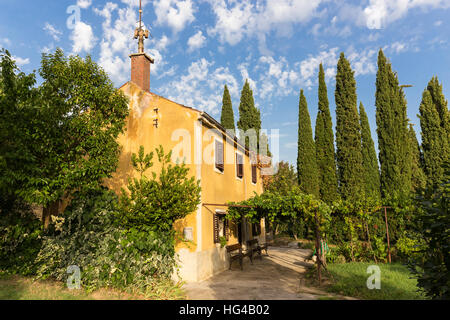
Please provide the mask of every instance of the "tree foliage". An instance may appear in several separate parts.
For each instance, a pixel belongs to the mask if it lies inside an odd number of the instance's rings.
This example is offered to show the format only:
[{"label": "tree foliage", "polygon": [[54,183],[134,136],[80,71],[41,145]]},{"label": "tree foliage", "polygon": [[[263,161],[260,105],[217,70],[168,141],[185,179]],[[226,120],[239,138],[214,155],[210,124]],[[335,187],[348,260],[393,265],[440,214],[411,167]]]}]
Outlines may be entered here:
[{"label": "tree foliage", "polygon": [[[425,240],[425,245],[418,256],[413,256],[409,264],[411,268],[418,278],[418,286],[424,290],[426,295],[434,299],[450,299],[450,213],[450,181],[447,180],[437,189],[431,198],[420,198],[420,212],[415,216],[416,224],[416,231],[420,239]],[[446,174],[450,174],[448,166]]]},{"label": "tree foliage", "polygon": [[325,76],[322,64],[320,64],[319,72],[318,107],[318,113],[316,118],[315,133],[316,160],[318,169],[320,198],[327,203],[330,204],[339,198],[337,187],[336,163],[335,159],[334,136],[328,98],[327,89],[325,81]]},{"label": "tree foliage", "polygon": [[432,190],[436,188],[444,178],[444,165],[449,163],[450,159],[450,149],[449,140],[450,136],[449,113],[447,106],[447,102],[442,92],[442,85],[439,84],[437,77],[433,77],[430,81],[427,88],[423,91],[422,100],[419,109],[420,115],[419,115],[422,134],[422,143],[424,171],[427,177],[427,186]]},{"label": "tree foliage", "polygon": [[156,149],[157,159],[161,166],[161,170],[158,175],[154,170],[148,178],[144,173],[153,166],[152,160],[153,156],[153,152],[149,154],[145,154],[143,146],[141,146],[138,154],[132,154],[132,167],[140,174],[139,178],[130,178],[128,184],[128,192],[122,189],[122,195],[120,199],[120,217],[122,224],[131,227],[147,226],[156,231],[162,231],[167,232],[172,230],[174,222],[185,217],[190,213],[195,211],[200,202],[200,182],[193,177],[188,178],[189,170],[184,164],[171,165],[171,152],[165,154],[162,145]]},{"label": "tree foliage", "polygon": [[354,73],[351,68],[349,61],[345,58],[344,53],[341,53],[337,67],[335,96],[336,106],[336,131],[337,163],[339,183],[339,190],[342,198],[347,200],[357,200],[361,198],[364,192],[362,182],[363,172],[361,148],[361,138],[359,118],[357,107],[356,84],[354,77]]},{"label": "tree foliage", "polygon": [[[260,110],[255,107],[253,92],[250,87],[248,80],[247,79],[242,89],[239,110],[239,119],[237,123],[238,128],[240,133],[240,137],[244,137],[244,134],[249,130],[253,129],[255,134],[254,143],[247,135],[245,138],[245,146],[250,148],[252,150],[257,151],[259,144],[259,138],[261,126]],[[250,144],[255,143],[255,146]]]},{"label": "tree foliage", "polygon": [[[121,91],[116,90],[105,72],[89,56],[84,59],[77,56],[65,57],[63,51],[59,49],[53,54],[44,54],[39,72],[43,83],[38,87],[34,88],[34,75],[26,76],[22,74],[14,75],[14,67],[8,53],[2,55],[2,88],[0,92],[1,106],[10,110],[0,119],[7,128],[17,124],[17,127],[6,133],[2,131],[6,142],[2,147],[3,169],[12,182],[16,184],[15,193],[28,202],[47,206],[63,198],[68,197],[76,190],[95,188],[102,183],[102,179],[110,177],[117,167],[120,150],[117,140],[118,135],[123,132],[128,111],[127,99]],[[9,152],[14,146],[15,152]]]},{"label": "tree foliage", "polygon": [[229,91],[227,85],[225,85],[224,90],[222,103],[221,120],[221,124],[225,129],[232,130],[233,130],[234,133],[235,127],[234,113],[233,111],[231,99]]},{"label": "tree foliage", "polygon": [[298,146],[297,165],[298,183],[301,190],[307,194],[312,194],[319,198],[319,185],[317,168],[315,144],[313,139],[310,116],[309,113],[306,99],[302,89],[300,93],[299,110],[298,133]]},{"label": "tree foliage", "polygon": [[383,51],[380,49],[378,57],[378,70],[376,80],[376,115],[378,142],[379,150],[381,191],[383,198],[387,198],[405,195],[408,196],[411,190],[411,153],[409,140],[408,121],[406,111],[406,100],[402,89],[399,85],[397,74],[392,71],[391,64],[384,55]]},{"label": "tree foliage", "polygon": [[359,111],[360,115],[361,132],[362,146],[362,160],[364,173],[363,178],[365,189],[365,194],[372,197],[381,198],[380,191],[380,176],[376,152],[375,151],[374,143],[372,139],[370,127],[366,112],[362,103],[360,103]]}]

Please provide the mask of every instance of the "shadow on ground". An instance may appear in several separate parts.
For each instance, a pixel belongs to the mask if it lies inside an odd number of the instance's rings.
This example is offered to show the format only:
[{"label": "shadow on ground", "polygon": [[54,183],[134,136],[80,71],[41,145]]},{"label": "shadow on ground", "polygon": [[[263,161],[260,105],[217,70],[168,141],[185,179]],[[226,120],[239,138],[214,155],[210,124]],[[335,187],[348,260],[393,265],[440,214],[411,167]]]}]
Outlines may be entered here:
[{"label": "shadow on ground", "polygon": [[263,255],[262,259],[254,258],[252,266],[248,258],[244,258],[244,270],[241,271],[238,262],[233,263],[232,270],[227,270],[204,281],[197,283],[190,283],[185,285],[188,299],[195,300],[310,300],[314,300],[329,294],[319,291],[313,291],[306,292],[302,289],[300,281],[309,266],[313,266],[312,262],[305,261],[312,251],[306,249],[302,249],[281,247],[269,247],[269,256]]}]

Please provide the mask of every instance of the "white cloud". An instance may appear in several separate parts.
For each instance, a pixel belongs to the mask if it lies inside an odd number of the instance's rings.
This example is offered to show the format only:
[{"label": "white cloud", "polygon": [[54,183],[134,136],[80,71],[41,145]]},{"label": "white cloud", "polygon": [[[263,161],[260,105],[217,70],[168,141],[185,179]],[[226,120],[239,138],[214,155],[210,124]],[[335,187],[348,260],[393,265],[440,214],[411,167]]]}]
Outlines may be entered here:
[{"label": "white cloud", "polygon": [[[100,43],[100,52],[99,63],[110,76],[116,85],[121,85],[130,79],[130,74],[131,64],[129,56],[132,53],[137,52],[137,41],[133,37],[134,30],[137,26],[138,16],[138,12],[136,9],[136,1],[122,0],[127,6],[122,8],[116,3],[108,2],[102,9],[94,8],[94,12],[98,15],[103,18],[102,29],[102,37]],[[165,65],[164,59],[161,53],[171,41],[164,35],[159,39],[152,38],[145,41],[145,51],[155,59],[155,63],[152,67],[152,74],[158,74],[159,69]],[[143,1],[143,6],[147,3]]]},{"label": "white cloud", "polygon": [[391,47],[397,54],[406,51],[407,47],[407,44],[403,43],[397,41],[392,44],[391,43]]},{"label": "white cloud", "polygon": [[[223,0],[209,0],[216,17],[216,22],[214,27],[208,29],[208,35],[217,36],[222,43],[228,42],[231,46],[239,43],[246,36],[258,36],[258,41],[264,41],[265,37],[262,36],[273,30],[277,31],[279,35],[288,36],[292,33],[292,29],[295,24],[308,22],[314,17],[318,15],[317,10],[322,0],[273,0],[257,1],[253,4],[249,1]],[[264,48],[264,43],[261,48]]]},{"label": "white cloud", "polygon": [[20,67],[26,65],[30,63],[30,59],[28,58],[23,58],[15,56],[12,56],[12,61],[13,59],[16,63],[16,65]]},{"label": "white cloud", "polygon": [[198,49],[203,47],[205,45],[206,41],[206,37],[204,36],[203,35],[202,31],[198,31],[196,34],[189,38],[188,43],[188,52],[191,52]]},{"label": "white cloud", "polygon": [[380,29],[386,27],[388,24],[406,16],[409,10],[416,8],[427,9],[446,8],[450,8],[450,0],[400,0],[396,1],[388,0],[370,0],[369,5],[363,9],[366,22],[366,26],[370,29]]},{"label": "white cloud", "polygon": [[77,6],[78,6],[83,9],[86,9],[91,6],[92,2],[92,0],[77,0]]},{"label": "white cloud", "polygon": [[218,114],[221,106],[223,90],[225,84],[228,86],[231,96],[236,98],[239,94],[238,83],[235,78],[231,73],[228,68],[222,67],[214,68],[212,63],[203,58],[194,62],[187,68],[187,73],[176,79],[166,84],[161,89],[163,95],[172,100],[190,107],[203,110],[214,115]]},{"label": "white cloud", "polygon": [[7,38],[0,38],[0,48],[7,47],[5,46],[9,46],[11,45],[11,41]]},{"label": "white cloud", "polygon": [[62,32],[58,30],[52,25],[50,23],[46,22],[44,29],[55,41],[59,41],[62,34]]},{"label": "white cloud", "polygon": [[93,48],[95,46],[96,40],[91,26],[85,23],[80,21],[75,24],[75,27],[70,38],[73,42],[72,49],[72,53],[77,54],[83,52],[89,53]]},{"label": "white cloud", "polygon": [[173,31],[175,33],[179,32],[184,29],[187,25],[191,23],[195,20],[194,13],[195,11],[191,0],[156,0],[153,5],[155,9],[155,13],[157,17],[156,25],[166,25],[170,27]]}]

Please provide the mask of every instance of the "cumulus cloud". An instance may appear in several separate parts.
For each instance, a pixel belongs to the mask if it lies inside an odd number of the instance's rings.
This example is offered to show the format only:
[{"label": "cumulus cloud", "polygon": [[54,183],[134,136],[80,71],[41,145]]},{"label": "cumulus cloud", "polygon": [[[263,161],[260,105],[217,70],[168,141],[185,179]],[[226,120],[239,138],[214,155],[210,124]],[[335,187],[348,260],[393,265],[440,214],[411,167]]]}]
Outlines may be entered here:
[{"label": "cumulus cloud", "polygon": [[72,53],[77,54],[83,52],[89,53],[93,48],[95,46],[96,40],[91,26],[83,22],[80,21],[75,24],[75,27],[70,37],[73,43],[72,46]]},{"label": "cumulus cloud", "polygon": [[215,26],[208,29],[208,35],[217,36],[222,43],[228,42],[231,46],[239,43],[246,36],[251,36],[256,35],[261,40],[266,39],[262,36],[275,29],[281,36],[287,36],[291,34],[293,26],[298,23],[304,23],[309,21],[318,14],[317,10],[322,0],[274,0],[258,1],[254,3],[247,1],[223,0],[209,0],[216,18]]},{"label": "cumulus cloud", "polygon": [[[136,9],[136,3],[139,5],[138,1],[121,0],[126,6],[124,7],[118,5],[120,4],[110,2],[106,3],[103,8],[94,8],[94,12],[103,19],[102,28],[102,36],[100,42],[100,52],[99,63],[110,76],[116,85],[121,85],[130,79],[130,74],[131,64],[129,56],[132,53],[137,52],[137,42],[133,37],[134,31],[137,26],[138,17],[138,13]],[[155,59],[155,63],[152,67],[152,74],[158,74],[160,68],[164,66],[165,62],[161,53],[169,43],[169,39],[164,35],[158,39],[151,38],[145,41],[145,51]],[[147,3],[143,1],[143,6]]]},{"label": "cumulus cloud", "polygon": [[191,0],[156,0],[153,4],[157,18],[156,25],[168,26],[172,29],[174,33],[178,33],[195,20],[194,13],[195,11]]},{"label": "cumulus cloud", "polygon": [[12,60],[14,60],[17,66],[21,67],[22,66],[26,65],[30,63],[30,59],[28,58],[23,58],[15,56],[12,56]]},{"label": "cumulus cloud", "polygon": [[62,32],[58,30],[52,25],[50,23],[46,22],[44,29],[55,41],[59,41],[62,34]]},{"label": "cumulus cloud", "polygon": [[191,52],[198,49],[203,47],[206,43],[206,37],[204,36],[203,35],[202,31],[198,31],[196,34],[189,38],[188,43],[188,52]]},{"label": "cumulus cloud", "polygon": [[366,24],[369,29],[380,29],[385,27],[390,23],[402,18],[407,14],[409,10],[416,8],[427,9],[446,8],[450,8],[450,0],[402,0],[398,1],[384,0],[370,0],[369,5],[364,8],[363,12],[366,20]]},{"label": "cumulus cloud", "polygon": [[92,2],[92,0],[77,0],[77,6],[78,6],[83,9],[86,9],[91,6]]},{"label": "cumulus cloud", "polygon": [[214,115],[219,113],[222,100],[223,86],[227,84],[231,96],[236,98],[239,94],[238,83],[228,68],[222,67],[214,68],[214,63],[203,58],[191,63],[184,75],[166,84],[162,89],[162,94],[172,100],[190,107],[202,110]]}]

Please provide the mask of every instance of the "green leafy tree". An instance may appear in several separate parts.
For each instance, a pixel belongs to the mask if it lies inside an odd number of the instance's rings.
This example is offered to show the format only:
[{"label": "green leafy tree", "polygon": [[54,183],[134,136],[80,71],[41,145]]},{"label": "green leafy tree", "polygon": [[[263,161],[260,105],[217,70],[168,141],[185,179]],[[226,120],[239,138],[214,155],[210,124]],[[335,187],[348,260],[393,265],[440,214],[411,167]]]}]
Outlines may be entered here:
[{"label": "green leafy tree", "polygon": [[[423,289],[427,296],[433,299],[441,299],[446,300],[450,299],[450,231],[449,227],[450,223],[450,180],[445,180],[442,185],[437,188],[434,193],[429,199],[423,197],[420,201],[420,212],[415,216],[416,224],[416,230],[421,240],[425,240],[425,245],[421,250],[420,254],[413,256],[409,263],[410,267],[418,278],[418,286]],[[449,168],[447,165],[447,176],[450,175]]]},{"label": "green leafy tree", "polygon": [[319,72],[318,107],[318,113],[316,118],[315,133],[316,156],[319,178],[319,187],[321,199],[327,203],[331,203],[339,198],[337,187],[336,165],[334,143],[334,136],[330,111],[324,71],[322,64],[320,64]]},{"label": "green leafy tree", "polygon": [[422,133],[422,145],[424,161],[424,170],[427,177],[427,184],[430,189],[434,189],[441,182],[444,177],[444,164],[450,162],[450,152],[449,139],[450,135],[449,119],[449,113],[447,107],[447,102],[442,92],[442,87],[439,83],[437,77],[433,77],[430,81],[427,88],[423,93],[422,100],[419,108],[420,116],[419,114]]},{"label": "green leafy tree", "polygon": [[161,170],[158,175],[154,170],[148,178],[144,173],[152,167],[153,152],[149,154],[145,154],[143,146],[141,146],[138,154],[132,154],[132,163],[133,167],[139,174],[139,178],[129,179],[128,186],[128,193],[122,188],[122,195],[120,199],[120,218],[123,224],[130,227],[146,226],[151,228],[156,231],[170,232],[176,220],[184,218],[190,213],[194,212],[200,203],[200,182],[193,177],[189,178],[189,169],[183,164],[171,165],[171,152],[165,154],[162,146],[156,149],[158,161],[161,165]]},{"label": "green leafy tree", "polygon": [[222,108],[221,115],[221,124],[224,128],[229,130],[233,130],[233,134],[234,133],[235,127],[234,115],[230,94],[227,85],[225,85],[223,96]]},{"label": "green leafy tree", "polygon": [[378,70],[376,80],[376,117],[380,165],[381,191],[383,198],[395,197],[404,195],[408,196],[411,189],[411,153],[409,140],[408,121],[406,111],[406,100],[402,89],[399,85],[397,74],[392,71],[390,63],[384,55],[383,51],[380,49],[378,57]]},{"label": "green leafy tree", "polygon": [[27,172],[31,172],[35,165],[33,160],[33,156],[30,151],[30,147],[33,142],[32,135],[34,131],[32,124],[36,119],[38,114],[36,106],[39,106],[39,93],[35,86],[36,82],[34,73],[27,75],[19,70],[16,65],[9,52],[5,50],[0,52],[0,166],[0,209],[8,213],[17,203],[17,195],[16,190],[20,189]]},{"label": "green leafy tree", "polygon": [[346,200],[357,200],[361,198],[364,192],[362,183],[363,173],[360,125],[357,107],[356,84],[354,77],[354,73],[351,68],[349,61],[345,58],[344,53],[341,53],[337,67],[335,96],[336,106],[336,118],[337,122],[336,131],[337,161],[339,184],[339,190],[342,198]]},{"label": "green leafy tree", "polygon": [[362,103],[361,102],[359,107],[360,111],[361,136],[362,140],[362,155],[364,175],[365,194],[368,196],[372,196],[377,198],[381,198],[380,191],[380,180],[378,162],[373,140],[372,139],[368,118]]},{"label": "green leafy tree", "polygon": [[312,194],[319,198],[319,186],[316,157],[315,145],[312,134],[311,122],[306,99],[303,90],[301,90],[300,95],[299,107],[298,138],[298,150],[297,165],[298,183],[302,191],[307,194]]},{"label": "green leafy tree", "polygon": [[[117,140],[118,135],[123,132],[128,111],[127,100],[123,93],[117,90],[106,74],[89,56],[84,59],[77,56],[65,57],[63,51],[59,49],[54,53],[43,55],[39,72],[43,83],[37,88],[32,88],[34,76],[14,78],[10,74],[3,78],[2,98],[11,106],[10,119],[24,117],[19,126],[21,131],[8,139],[16,139],[20,144],[18,152],[23,155],[16,158],[11,154],[7,156],[9,162],[21,161],[22,157],[26,157],[25,165],[7,166],[8,175],[15,176],[19,186],[14,193],[26,201],[44,206],[43,222],[46,227],[50,220],[50,216],[58,213],[58,202],[78,190],[98,187],[104,178],[110,177],[117,167],[120,150]],[[10,65],[9,58],[3,56],[4,65]],[[7,73],[11,71],[11,66],[7,66]],[[13,83],[20,83],[20,88]]]},{"label": "green leafy tree", "polygon": [[[240,137],[244,137],[245,133],[249,133],[248,130],[253,129],[256,136],[252,138],[254,142],[250,139],[249,135],[245,137],[245,145],[254,151],[258,150],[260,130],[261,130],[261,123],[260,112],[255,106],[253,95],[253,92],[250,87],[248,80],[247,79],[242,90],[239,108],[239,121],[236,123],[240,133]],[[256,145],[251,145],[252,143],[256,143]]]},{"label": "green leafy tree", "polygon": [[270,181],[264,191],[283,194],[287,194],[290,189],[298,184],[298,178],[293,165],[292,165],[287,162],[282,161],[278,163],[278,169],[276,173],[271,177]]}]

